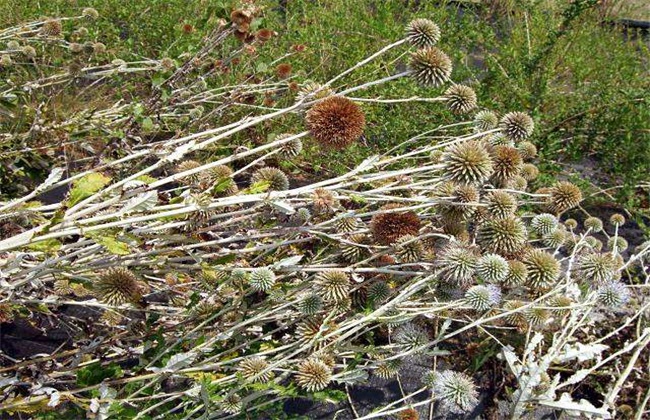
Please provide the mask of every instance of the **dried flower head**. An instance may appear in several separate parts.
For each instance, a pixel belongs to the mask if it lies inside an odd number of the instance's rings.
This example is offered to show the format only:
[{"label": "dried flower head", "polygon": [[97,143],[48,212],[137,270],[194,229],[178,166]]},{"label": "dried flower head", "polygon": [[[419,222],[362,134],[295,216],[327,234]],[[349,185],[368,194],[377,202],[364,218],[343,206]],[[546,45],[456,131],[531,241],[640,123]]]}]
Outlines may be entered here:
[{"label": "dried flower head", "polygon": [[389,245],[393,243],[403,236],[408,235],[418,235],[421,224],[419,217],[413,211],[389,211],[397,207],[394,205],[388,205],[381,208],[384,212],[374,215],[370,223],[370,230],[375,240],[382,245]]},{"label": "dried flower head", "polygon": [[617,213],[610,215],[610,222],[613,226],[618,227],[624,225],[626,221],[625,217],[621,214]]},{"label": "dried flower head", "polygon": [[504,183],[518,175],[521,170],[523,162],[521,157],[517,149],[513,147],[504,145],[498,145],[500,146],[495,146],[491,152],[494,172],[493,173],[493,178],[499,182]]},{"label": "dried flower head", "polygon": [[527,139],[532,134],[534,127],[534,122],[530,116],[522,112],[510,112],[503,116],[499,124],[505,135],[514,141],[517,142]]},{"label": "dried flower head", "polygon": [[453,113],[460,114],[467,113],[477,107],[477,97],[475,91],[470,87],[463,85],[453,85],[445,91],[444,96],[446,99],[446,103],[448,107]]},{"label": "dried flower head", "polygon": [[557,228],[558,222],[557,218],[553,215],[548,213],[542,213],[534,216],[531,222],[531,227],[535,233],[541,236],[551,233],[555,229]]},{"label": "dried flower head", "polygon": [[[539,173],[539,169],[534,164],[526,163],[524,164],[523,164],[521,168],[520,175],[527,181],[532,181],[536,179],[538,177]],[[521,150],[520,153],[521,155]]]},{"label": "dried flower head", "polygon": [[547,200],[547,204],[550,210],[556,213],[561,213],[578,205],[583,198],[582,193],[579,188],[570,182],[562,181],[553,186],[550,191],[550,196]]},{"label": "dried flower head", "polygon": [[578,226],[577,220],[570,218],[564,221],[564,225],[567,229],[572,230],[576,229]]},{"label": "dried flower head", "polygon": [[515,254],[521,250],[526,243],[527,237],[527,231],[523,222],[517,217],[513,216],[509,216],[501,219],[490,219],[480,226],[477,241],[487,252],[497,253],[506,256]]},{"label": "dried flower head", "polygon": [[409,23],[406,28],[406,38],[410,44],[415,46],[418,48],[422,48],[434,46],[440,40],[440,28],[431,20],[422,18],[418,18]]},{"label": "dried flower head", "polygon": [[82,15],[83,17],[88,19],[93,20],[97,19],[99,16],[99,14],[97,10],[89,7],[90,8],[84,8],[82,11]]},{"label": "dried flower head", "polygon": [[397,256],[401,262],[406,263],[412,263],[416,262],[420,260],[424,254],[424,246],[422,242],[414,236],[409,234],[401,237],[396,241],[396,251]]},{"label": "dried flower head", "polygon": [[23,46],[21,50],[22,54],[29,58],[35,58],[36,56],[36,51],[33,46],[25,45],[27,46]]},{"label": "dried flower head", "polygon": [[501,291],[498,286],[492,284],[488,285],[476,285],[469,288],[465,294],[465,299],[471,308],[477,311],[486,311],[498,304],[501,299]]},{"label": "dried flower head", "polygon": [[93,286],[99,295],[100,299],[111,305],[118,305],[126,303],[136,303],[141,299],[144,289],[143,284],[139,281],[135,274],[126,268],[122,267],[112,267],[100,273]]},{"label": "dried flower head", "polygon": [[498,190],[494,190],[487,194],[485,198],[487,206],[487,211],[490,216],[496,218],[504,218],[514,214],[517,209],[517,201],[515,197],[506,191]]},{"label": "dried flower head", "polygon": [[314,358],[310,358],[298,364],[298,371],[296,375],[296,383],[309,392],[314,392],[322,390],[328,385],[331,380],[332,372],[330,367],[320,359]]},{"label": "dried flower head", "polygon": [[301,313],[308,316],[315,315],[323,309],[323,300],[321,296],[317,294],[313,293],[306,296],[299,302],[298,307]]},{"label": "dried flower head", "polygon": [[496,128],[499,122],[498,117],[493,111],[486,110],[482,110],[477,113],[474,117],[474,126],[476,131],[481,132],[490,130]]},{"label": "dried flower head", "polygon": [[510,312],[505,317],[506,322],[510,325],[520,328],[526,327],[528,323],[525,314],[523,310],[517,311],[519,309],[525,306],[524,302],[517,300],[508,300],[503,305],[503,310],[506,312]]},{"label": "dried flower head", "polygon": [[[280,146],[280,150],[283,157],[288,158],[294,157],[298,155],[302,152],[303,148],[302,142],[300,138],[295,138],[285,143]],[[280,141],[294,136],[294,134],[286,133],[278,135],[275,139],[276,141]]]},{"label": "dried flower head", "polygon": [[325,271],[316,275],[315,282],[319,288],[319,292],[326,301],[342,301],[348,297],[350,286],[350,280],[346,272],[337,270]]},{"label": "dried flower head", "polygon": [[308,129],[312,137],[314,137],[321,146],[334,149],[342,149],[350,145],[362,136],[365,126],[365,116],[359,106],[349,99],[341,96],[330,96],[315,104],[307,113],[305,121]]},{"label": "dried flower head", "polygon": [[615,307],[622,306],[630,300],[631,294],[628,287],[623,283],[619,281],[612,281],[604,284],[598,288],[597,292],[599,301],[603,304],[610,307]]},{"label": "dried flower head", "polygon": [[251,184],[262,183],[269,183],[269,190],[280,191],[289,189],[289,181],[286,175],[280,169],[272,167],[265,167],[259,169],[252,174],[251,179]]},{"label": "dried flower head", "polygon": [[60,20],[53,19],[49,19],[42,25],[39,31],[43,36],[50,37],[59,37],[62,33],[62,25]]},{"label": "dried flower head", "polygon": [[591,232],[597,233],[603,230],[603,224],[602,220],[596,217],[587,217],[589,218],[585,219],[584,224],[585,228],[591,230]]},{"label": "dried flower head", "polygon": [[369,255],[369,251],[367,246],[371,242],[367,235],[363,234],[356,234],[348,237],[345,242],[341,244],[341,253],[344,260],[350,262],[355,262],[361,260]]},{"label": "dried flower head", "polygon": [[276,74],[280,79],[284,79],[290,76],[292,72],[292,65],[289,63],[280,63],[275,67]]},{"label": "dried flower head", "polygon": [[527,267],[523,262],[516,260],[508,261],[509,269],[507,276],[503,279],[503,283],[509,286],[519,286],[525,284],[527,280],[528,276],[528,271]]},{"label": "dried flower head", "polygon": [[440,270],[440,275],[443,280],[449,283],[463,287],[471,281],[475,271],[479,256],[476,248],[459,242],[451,242],[441,253],[437,261],[437,265]]},{"label": "dried flower head", "polygon": [[13,64],[13,60],[10,58],[12,57],[7,54],[3,54],[0,58],[0,67],[9,67]]},{"label": "dried flower head", "polygon": [[257,40],[261,42],[265,42],[269,40],[273,37],[274,33],[273,31],[265,28],[261,28],[263,29],[258,30],[255,36]]},{"label": "dried flower head", "polygon": [[434,398],[440,400],[443,409],[452,413],[460,414],[472,411],[478,403],[478,393],[472,378],[463,373],[447,370],[437,374],[433,386],[433,392]]},{"label": "dried flower head", "polygon": [[532,307],[525,311],[524,314],[525,318],[530,325],[534,327],[543,325],[549,320],[551,316],[551,312],[547,309],[543,307]]},{"label": "dried flower head", "polygon": [[316,214],[320,214],[329,213],[339,206],[339,203],[335,195],[330,191],[322,188],[315,189],[312,197],[313,209]]},{"label": "dried flower head", "polygon": [[276,278],[275,273],[271,270],[265,267],[260,267],[252,271],[250,275],[248,280],[249,284],[253,290],[263,292],[270,290],[276,282]]},{"label": "dried flower head", "polygon": [[449,147],[445,152],[442,158],[443,172],[447,179],[462,184],[480,184],[489,178],[493,170],[493,165],[491,157],[484,145],[476,141],[467,141]]},{"label": "dried flower head", "polygon": [[521,141],[517,147],[523,159],[526,161],[533,159],[537,156],[537,147],[532,143],[528,141]]},{"label": "dried flower head", "polygon": [[554,256],[545,251],[535,249],[527,253],[523,262],[526,266],[528,270],[528,284],[535,288],[547,288],[553,286],[559,277],[560,273],[560,264]]},{"label": "dried flower head", "polygon": [[231,12],[230,19],[236,26],[249,25],[252,21],[253,17],[249,10],[244,10],[240,9],[236,9]]},{"label": "dried flower head", "polygon": [[419,50],[413,53],[410,62],[410,69],[412,77],[420,84],[424,86],[428,86],[439,87],[449,80],[452,70],[452,63],[449,57],[441,50],[436,47],[428,47]]},{"label": "dried flower head", "polygon": [[252,382],[267,383],[273,376],[272,372],[268,370],[269,364],[267,360],[259,356],[254,356],[245,359],[240,362],[238,369],[244,379]]},{"label": "dried flower head", "polygon": [[503,281],[508,276],[510,268],[508,263],[502,256],[495,254],[486,254],[479,259],[476,268],[477,273],[480,279],[489,283],[495,283]]},{"label": "dried flower head", "polygon": [[100,55],[105,53],[106,51],[106,45],[100,42],[96,42],[92,44],[92,53],[96,55]]}]

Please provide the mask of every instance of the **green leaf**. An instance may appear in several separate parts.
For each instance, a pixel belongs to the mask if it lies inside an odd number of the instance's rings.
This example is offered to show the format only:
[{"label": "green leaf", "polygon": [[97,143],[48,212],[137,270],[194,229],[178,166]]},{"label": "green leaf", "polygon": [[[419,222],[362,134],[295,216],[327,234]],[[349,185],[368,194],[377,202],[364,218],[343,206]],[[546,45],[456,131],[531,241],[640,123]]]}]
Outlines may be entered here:
[{"label": "green leaf", "polygon": [[211,190],[212,194],[216,194],[221,193],[225,191],[229,188],[230,188],[234,181],[231,178],[227,177],[222,177],[224,178],[220,178]]},{"label": "green leaf", "polygon": [[98,362],[77,370],[77,376],[76,380],[78,386],[92,386],[100,383],[105,379],[111,379],[123,377],[123,372],[119,365],[112,363],[104,367]]},{"label": "green leaf", "polygon": [[48,253],[54,252],[60,249],[63,243],[55,239],[47,239],[49,240],[40,241],[29,245],[26,247],[34,251],[38,251]]},{"label": "green leaf", "polygon": [[152,119],[149,117],[145,117],[147,118],[144,118],[141,124],[142,129],[146,132],[149,132],[153,130],[154,126]]},{"label": "green leaf", "polygon": [[98,191],[110,182],[111,178],[101,173],[91,173],[74,182],[73,187],[69,194],[68,205],[71,206],[92,195]]},{"label": "green leaf", "polygon": [[111,253],[117,255],[126,255],[130,254],[129,246],[125,243],[117,240],[115,237],[109,236],[104,236],[96,234],[90,234],[86,235],[93,239],[97,243],[103,246]]},{"label": "green leaf", "polygon": [[260,181],[250,185],[250,187],[246,190],[245,191],[246,194],[254,194],[266,192],[269,188],[270,186],[270,182],[268,181]]}]

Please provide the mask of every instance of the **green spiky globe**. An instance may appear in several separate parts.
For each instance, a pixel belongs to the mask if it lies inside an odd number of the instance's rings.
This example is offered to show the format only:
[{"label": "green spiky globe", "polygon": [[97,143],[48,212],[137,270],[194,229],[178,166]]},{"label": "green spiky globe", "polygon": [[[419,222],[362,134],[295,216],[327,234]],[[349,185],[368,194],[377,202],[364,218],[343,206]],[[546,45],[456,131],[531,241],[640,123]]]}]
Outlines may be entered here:
[{"label": "green spiky globe", "polygon": [[298,306],[301,313],[308,316],[315,315],[323,309],[323,300],[320,295],[313,293],[308,295],[300,302]]},{"label": "green spiky globe", "polygon": [[447,370],[436,374],[433,386],[433,394],[436,399],[440,401],[442,410],[455,414],[464,414],[472,411],[478,403],[478,393],[472,378],[463,373]]},{"label": "green spiky globe", "polygon": [[446,90],[443,96],[446,100],[447,107],[455,114],[464,114],[474,110],[477,106],[477,97],[475,91],[470,87],[463,85],[453,85]]},{"label": "green spiky globe", "polygon": [[495,254],[488,254],[481,257],[478,261],[476,269],[479,278],[484,281],[490,283],[495,283],[503,281],[507,276],[510,270],[508,262],[502,256]]},{"label": "green spiky globe", "polygon": [[480,132],[487,131],[496,128],[499,122],[498,117],[493,111],[486,110],[482,110],[477,113],[474,117],[474,123],[475,131]]},{"label": "green spiky globe", "polygon": [[271,270],[262,266],[261,268],[257,268],[251,272],[248,280],[250,285],[253,290],[260,292],[265,292],[271,289],[276,282],[276,278],[275,273]]},{"label": "green spiky globe", "polygon": [[623,283],[619,281],[614,281],[610,282],[607,282],[597,289],[598,300],[604,305],[610,307],[617,307],[622,306],[630,300],[631,294],[628,287]]},{"label": "green spiky globe", "polygon": [[440,271],[440,275],[443,280],[454,285],[463,286],[468,284],[474,275],[479,256],[476,248],[459,242],[451,242],[441,253],[437,261],[437,266]]},{"label": "green spiky globe", "polygon": [[554,285],[558,279],[560,274],[560,263],[554,256],[547,252],[542,250],[535,249],[527,253],[523,261],[528,270],[528,283],[531,287],[539,289],[545,289]]},{"label": "green spiky globe", "polygon": [[475,141],[466,141],[448,147],[443,155],[442,160],[443,168],[442,172],[446,179],[461,184],[480,184],[487,180],[493,173],[493,163],[490,154],[482,143]]},{"label": "green spiky globe", "polygon": [[526,283],[528,276],[528,269],[524,263],[520,261],[516,260],[512,260],[508,262],[509,270],[507,275],[503,281],[504,284],[510,286],[520,286]]},{"label": "green spiky globe", "polygon": [[469,288],[465,294],[465,300],[470,307],[476,311],[484,311],[488,310],[499,303],[501,299],[501,291],[498,286],[490,284],[491,285],[476,285]]},{"label": "green spiky globe", "polygon": [[315,281],[319,288],[319,292],[326,301],[340,301],[344,300],[348,297],[350,286],[350,281],[347,273],[339,270],[333,270],[331,271],[325,271],[320,273],[315,277]]},{"label": "green spiky globe", "polygon": [[603,229],[603,224],[602,220],[596,217],[588,217],[584,222],[584,227],[587,229],[591,230],[591,232],[596,233],[601,232]]},{"label": "green spiky globe", "polygon": [[545,213],[535,215],[531,221],[531,227],[534,232],[541,236],[549,234],[556,228],[558,224],[558,220],[553,214]]},{"label": "green spiky globe", "polygon": [[478,243],[488,252],[495,253],[507,256],[518,253],[524,246],[527,240],[527,231],[523,222],[517,216],[508,216],[504,218],[488,220],[480,227],[477,239]]}]

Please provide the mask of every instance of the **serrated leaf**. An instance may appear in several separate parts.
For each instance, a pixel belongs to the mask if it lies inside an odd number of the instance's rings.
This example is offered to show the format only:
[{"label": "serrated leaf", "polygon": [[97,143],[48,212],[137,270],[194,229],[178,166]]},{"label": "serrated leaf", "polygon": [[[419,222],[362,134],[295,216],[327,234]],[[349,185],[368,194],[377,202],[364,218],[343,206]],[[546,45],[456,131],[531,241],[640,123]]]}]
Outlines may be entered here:
[{"label": "serrated leaf", "polygon": [[211,191],[212,194],[218,194],[224,192],[229,188],[231,187],[234,182],[231,178],[227,177],[221,177],[212,188]]},{"label": "serrated leaf", "polygon": [[127,255],[131,253],[128,246],[126,243],[118,241],[115,237],[109,236],[96,235],[92,235],[91,238],[97,243],[105,247],[107,251],[113,254],[118,255]]},{"label": "serrated leaf", "polygon": [[91,173],[74,182],[68,198],[68,205],[72,206],[84,199],[91,196],[108,184],[112,179],[101,173]]}]

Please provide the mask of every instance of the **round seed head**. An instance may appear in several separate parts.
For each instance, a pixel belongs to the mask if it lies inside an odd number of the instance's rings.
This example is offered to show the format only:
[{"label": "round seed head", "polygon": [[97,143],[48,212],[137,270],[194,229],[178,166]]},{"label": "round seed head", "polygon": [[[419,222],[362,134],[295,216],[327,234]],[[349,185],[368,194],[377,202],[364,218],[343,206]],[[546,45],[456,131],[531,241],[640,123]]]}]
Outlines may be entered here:
[{"label": "round seed head", "polygon": [[596,217],[589,217],[584,221],[584,225],[586,229],[590,229],[592,232],[597,233],[603,230],[603,224],[602,220]]},{"label": "round seed head", "polygon": [[401,262],[406,263],[413,263],[421,260],[421,259],[424,254],[424,246],[422,242],[412,235],[405,235],[400,238],[396,241],[397,256]]},{"label": "round seed head", "polygon": [[[417,235],[419,231],[421,223],[418,215],[411,211],[391,212],[380,213],[373,216],[370,223],[370,230],[375,241],[383,245],[389,245],[393,243],[403,236],[408,235]],[[391,210],[395,206],[390,205],[382,207],[382,210]]]},{"label": "round seed head", "polygon": [[[505,316],[505,320],[508,324],[519,328],[523,328],[527,326],[528,322],[526,317],[524,311],[517,311],[509,314]],[[503,308],[504,312],[511,312],[523,307],[525,304],[524,302],[517,300],[511,300],[504,303]]]},{"label": "round seed head", "polygon": [[300,363],[298,367],[298,372],[296,375],[296,383],[302,388],[309,392],[314,392],[322,390],[328,385],[331,380],[332,372],[330,367],[325,363],[319,359],[315,358],[310,358]]},{"label": "round seed head", "polygon": [[463,85],[453,85],[445,91],[444,96],[446,99],[446,103],[448,107],[453,113],[460,114],[468,113],[477,107],[477,97],[475,91],[470,87]]},{"label": "round seed head", "polygon": [[508,261],[509,269],[507,276],[504,278],[503,283],[509,286],[519,286],[525,284],[527,280],[528,276],[528,270],[526,266],[523,262],[516,260]]},{"label": "round seed head", "polygon": [[397,414],[397,420],[419,420],[420,417],[418,411],[413,408],[407,408]]},{"label": "round seed head", "polygon": [[14,40],[11,40],[6,43],[8,51],[9,50],[19,50],[20,48],[20,44],[18,41]]},{"label": "round seed head", "polygon": [[134,303],[139,301],[144,290],[143,284],[139,282],[134,273],[127,269],[122,267],[114,267],[102,272],[96,281],[93,286],[97,292],[101,300],[111,305],[118,305],[126,303]]},{"label": "round seed head", "polygon": [[558,222],[557,218],[553,215],[548,213],[542,213],[534,216],[531,222],[531,227],[535,233],[541,236],[549,234],[557,228]]},{"label": "round seed head", "polygon": [[443,409],[452,413],[459,414],[467,413],[473,410],[478,403],[478,393],[472,378],[463,373],[447,370],[437,374],[433,386],[433,392],[434,398],[440,400]]},{"label": "round seed head", "polygon": [[260,292],[264,292],[270,290],[276,282],[276,277],[274,272],[269,269],[265,267],[260,267],[252,271],[250,275],[248,280],[250,285],[253,290]]},{"label": "round seed head", "polygon": [[571,218],[564,220],[564,226],[570,230],[573,230],[577,228],[578,224],[576,220]]},{"label": "round seed head", "polygon": [[488,310],[499,303],[501,299],[501,292],[498,286],[490,284],[491,285],[476,285],[469,288],[465,294],[465,298],[469,306],[476,311],[484,311]]},{"label": "round seed head", "polygon": [[556,213],[561,213],[578,205],[582,199],[582,194],[579,188],[573,184],[569,182],[562,181],[557,183],[556,185],[551,188],[550,195],[547,201],[547,204],[550,210]]},{"label": "round seed head", "polygon": [[325,87],[318,83],[312,81],[308,81],[303,85],[301,87],[297,94],[296,98],[296,102],[316,100],[325,98],[332,95],[333,91],[329,87]]},{"label": "round seed head", "polygon": [[528,270],[528,284],[534,288],[548,288],[555,284],[560,274],[560,264],[553,255],[545,251],[534,249],[525,256],[524,263]]},{"label": "round seed head", "polygon": [[598,252],[603,249],[603,243],[598,239],[592,236],[587,236],[583,238],[585,239],[584,240],[589,247]]},{"label": "round seed head", "polygon": [[315,280],[316,283],[319,287],[319,292],[326,301],[342,301],[348,297],[350,286],[350,281],[348,275],[343,271],[333,270],[335,271],[325,271],[316,275]]},{"label": "round seed head", "polygon": [[534,127],[534,122],[530,116],[521,112],[511,112],[504,115],[500,122],[500,125],[505,135],[514,141],[517,142],[527,139],[532,134]]},{"label": "round seed head", "polygon": [[242,268],[239,267],[235,268],[231,271],[230,276],[231,280],[235,283],[240,283],[247,282],[249,278],[249,273],[245,270]]},{"label": "round seed head", "polygon": [[507,146],[512,147],[514,146],[514,142],[501,133],[494,133],[485,137],[483,140],[485,142],[489,145],[488,149],[491,151],[491,147],[500,146]]},{"label": "round seed head", "polygon": [[531,326],[540,326],[545,324],[549,320],[551,316],[551,312],[545,308],[539,307],[532,307],[525,311],[524,315],[526,319]]},{"label": "round seed head", "polygon": [[613,282],[608,282],[598,288],[598,300],[604,305],[611,307],[616,307],[621,306],[628,302],[631,296],[629,289],[625,284],[619,281],[611,281]]},{"label": "round seed head", "polygon": [[320,295],[313,293],[308,295],[300,302],[298,306],[301,313],[308,316],[315,315],[323,309],[323,300]]},{"label": "round seed head", "polygon": [[522,159],[517,149],[510,146],[501,145],[493,147],[492,153],[493,170],[494,168],[493,178],[499,182],[504,183],[516,176],[520,173],[523,163]]},{"label": "round seed head", "polygon": [[373,372],[377,376],[383,379],[389,379],[395,377],[399,371],[402,364],[402,360],[397,359],[388,360],[379,362]]},{"label": "round seed head", "polygon": [[478,260],[476,271],[480,279],[486,282],[491,283],[501,282],[506,278],[509,272],[509,266],[507,261],[499,255],[495,254],[486,254]]},{"label": "round seed head", "polygon": [[500,219],[492,219],[487,221],[480,227],[477,239],[478,243],[488,252],[504,255],[510,255],[515,254],[523,248],[527,240],[527,231],[523,222],[518,218],[514,216],[510,216]]},{"label": "round seed head", "polygon": [[100,42],[96,42],[92,44],[92,52],[97,55],[98,55],[102,54],[106,52],[106,45]]},{"label": "round seed head", "polygon": [[570,312],[570,309],[564,309],[570,306],[574,303],[570,297],[562,295],[556,295],[549,299],[546,306],[554,307],[551,311],[553,315],[560,317],[564,316]]},{"label": "round seed head", "polygon": [[335,228],[338,233],[342,233],[351,232],[357,230],[362,224],[361,220],[352,213],[348,213],[337,219],[334,223]]},{"label": "round seed head", "polygon": [[527,181],[531,181],[535,180],[538,176],[539,174],[539,170],[534,164],[526,163],[524,164],[523,164],[521,168],[520,175]]},{"label": "round seed head", "polygon": [[253,382],[265,383],[271,380],[273,375],[271,371],[266,369],[269,367],[269,363],[262,357],[254,356],[240,361],[239,367],[239,371],[245,380]]},{"label": "round seed head", "polygon": [[367,290],[367,297],[371,302],[376,303],[382,303],[386,301],[390,297],[392,293],[392,289],[386,282],[382,281],[378,281],[369,286]]},{"label": "round seed head", "polygon": [[505,183],[505,187],[519,191],[526,191],[528,186],[528,181],[527,183],[526,179],[519,175],[517,175],[512,178]]},{"label": "round seed head", "polygon": [[355,262],[367,257],[369,253],[368,248],[364,246],[370,244],[369,238],[364,234],[355,234],[347,238],[348,243],[341,243],[341,253],[344,259],[349,262]]},{"label": "round seed head", "polygon": [[[195,169],[203,165],[195,160],[184,160],[177,165],[175,169],[175,173],[181,173],[186,171]],[[199,183],[201,179],[201,174],[202,173],[199,172],[186,176],[185,176],[178,181],[186,185],[194,185]]]},{"label": "round seed head", "polygon": [[410,322],[398,327],[395,331],[393,338],[396,343],[401,345],[405,351],[409,351],[417,349],[425,345],[429,342],[429,336],[427,331],[423,328]]},{"label": "round seed head", "polygon": [[442,158],[443,172],[448,180],[462,184],[479,184],[487,180],[493,172],[493,165],[491,157],[484,145],[482,143],[474,141],[467,141],[449,147],[445,152]]},{"label": "round seed head", "polygon": [[557,228],[548,234],[543,236],[542,243],[546,246],[552,248],[558,248],[562,246],[566,242],[567,238],[567,232],[561,228]]},{"label": "round seed head", "polygon": [[449,57],[441,50],[436,47],[427,47],[414,52],[411,57],[410,66],[411,75],[420,85],[427,86],[439,87],[449,80],[452,70],[452,63]]},{"label": "round seed head", "polygon": [[82,16],[90,20],[94,20],[98,18],[99,14],[97,10],[89,7],[90,8],[84,8],[82,11]]},{"label": "round seed head", "polygon": [[609,220],[612,225],[616,227],[619,227],[625,224],[626,220],[624,216],[618,213],[614,213],[616,214],[611,215]]},{"label": "round seed head", "polygon": [[335,209],[339,204],[337,199],[333,193],[328,190],[322,188],[318,188],[314,190],[312,198],[313,207],[316,214],[328,213]]},{"label": "round seed head", "polygon": [[292,71],[292,65],[289,63],[281,63],[276,66],[276,74],[280,79],[284,79],[290,76]]},{"label": "round seed head", "polygon": [[41,27],[39,31],[43,36],[48,37],[59,37],[62,32],[62,26],[60,21],[55,19],[50,19],[45,22]]},{"label": "round seed head", "polygon": [[26,45],[27,46],[23,46],[21,50],[22,54],[29,58],[35,58],[36,56],[36,51],[32,46]]},{"label": "round seed head", "polygon": [[467,285],[471,280],[475,272],[476,267],[479,258],[477,250],[473,247],[457,242],[451,242],[441,253],[437,261],[437,265],[440,270],[441,277],[445,282],[462,287]]},{"label": "round seed head", "polygon": [[10,67],[13,63],[13,61],[9,55],[5,54],[0,57],[0,67]]},{"label": "round seed head", "polygon": [[580,256],[577,263],[577,268],[580,278],[598,286],[608,283],[616,277],[617,269],[617,265],[616,261],[612,255],[608,253],[588,253]]},{"label": "round seed head", "polygon": [[273,31],[265,28],[261,28],[263,29],[258,30],[255,36],[257,40],[261,42],[265,42],[271,39],[274,35]]},{"label": "round seed head", "polygon": [[486,110],[482,110],[477,113],[474,118],[474,126],[476,131],[481,132],[490,130],[496,128],[498,124],[498,118],[496,114],[492,111]]},{"label": "round seed head", "polygon": [[434,46],[440,40],[440,28],[435,23],[428,19],[419,18],[411,21],[406,28],[406,38],[410,44],[415,46],[418,48],[422,48]]},{"label": "round seed head", "polygon": [[269,189],[276,191],[281,191],[289,189],[289,181],[286,175],[280,170],[276,168],[272,167],[265,167],[259,169],[252,174],[251,179],[251,184],[254,184],[263,182],[269,184]]},{"label": "round seed head", "polygon": [[220,408],[225,412],[229,414],[236,414],[241,412],[242,408],[242,399],[237,393],[231,393],[225,396],[224,396],[220,403]]},{"label": "round seed head", "polygon": [[312,137],[323,147],[333,149],[342,149],[350,145],[362,136],[365,126],[365,116],[359,106],[349,99],[341,96],[330,96],[315,104],[306,114],[306,125]]},{"label": "round seed head", "polygon": [[311,220],[312,216],[310,211],[307,208],[304,207],[297,209],[296,213],[291,216],[291,220],[299,225],[303,225],[307,224]]},{"label": "round seed head", "polygon": [[244,26],[252,22],[253,17],[250,11],[240,9],[236,9],[231,12],[230,18],[233,23],[238,26]]},{"label": "round seed head", "polygon": [[625,251],[628,247],[629,246],[627,240],[622,237],[618,236],[614,237],[610,237],[607,244],[609,249],[613,251],[616,250],[616,252],[620,253]]},{"label": "round seed head", "polygon": [[504,218],[513,215],[517,209],[517,201],[513,195],[505,191],[495,190],[487,194],[486,197],[487,211],[490,216],[494,218]]},{"label": "round seed head", "polygon": [[[300,154],[303,149],[302,141],[298,138],[285,142],[281,147],[281,152],[280,152],[283,157],[288,158],[294,157]],[[286,133],[277,136],[275,141],[286,139],[294,136],[294,134]]]},{"label": "round seed head", "polygon": [[537,155],[537,147],[532,143],[528,141],[521,141],[517,147],[523,159],[527,161],[534,159]]}]

